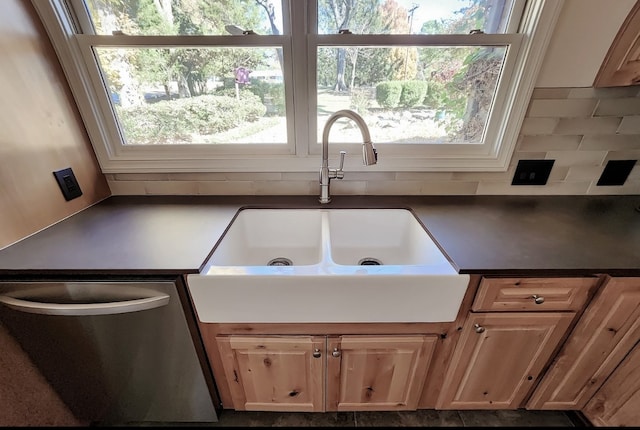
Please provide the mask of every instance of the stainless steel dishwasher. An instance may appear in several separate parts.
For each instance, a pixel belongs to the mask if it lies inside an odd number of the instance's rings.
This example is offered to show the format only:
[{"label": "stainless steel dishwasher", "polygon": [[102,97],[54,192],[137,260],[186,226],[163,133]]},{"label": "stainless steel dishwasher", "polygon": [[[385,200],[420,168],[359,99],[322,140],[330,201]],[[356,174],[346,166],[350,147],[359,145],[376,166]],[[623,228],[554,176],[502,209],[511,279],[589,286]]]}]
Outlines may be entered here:
[{"label": "stainless steel dishwasher", "polygon": [[54,282],[0,282],[0,323],[6,326],[65,403],[78,419],[94,424],[112,424],[144,422],[203,423],[218,421],[214,402],[197,355],[175,284],[169,281],[137,282],[120,282],[58,281]]}]

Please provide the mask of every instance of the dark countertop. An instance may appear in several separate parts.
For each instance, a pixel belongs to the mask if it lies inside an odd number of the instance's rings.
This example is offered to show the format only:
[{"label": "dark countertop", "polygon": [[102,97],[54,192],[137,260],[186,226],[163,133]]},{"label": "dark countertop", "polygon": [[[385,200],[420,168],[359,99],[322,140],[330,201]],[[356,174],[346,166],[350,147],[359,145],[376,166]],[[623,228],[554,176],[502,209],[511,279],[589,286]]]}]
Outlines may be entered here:
[{"label": "dark countertop", "polygon": [[636,209],[640,204],[640,195],[634,196],[334,196],[331,204],[319,205],[316,196],[122,196],[112,197],[0,251],[0,275],[122,274],[143,275],[175,275],[198,272],[238,209],[242,207],[313,207],[336,208],[401,207],[412,209],[460,272],[519,275],[569,275],[605,273],[621,276],[640,276],[640,213]]}]

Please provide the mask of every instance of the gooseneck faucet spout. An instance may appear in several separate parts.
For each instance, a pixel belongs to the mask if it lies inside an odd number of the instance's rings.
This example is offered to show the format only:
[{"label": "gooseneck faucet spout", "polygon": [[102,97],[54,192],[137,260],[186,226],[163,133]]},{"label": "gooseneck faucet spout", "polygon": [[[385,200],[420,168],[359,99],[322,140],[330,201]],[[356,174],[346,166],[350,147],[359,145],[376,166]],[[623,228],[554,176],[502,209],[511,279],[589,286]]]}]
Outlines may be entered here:
[{"label": "gooseneck faucet spout", "polygon": [[319,201],[323,204],[331,202],[329,188],[331,179],[342,179],[344,176],[343,168],[346,151],[340,151],[340,167],[337,169],[330,169],[328,165],[328,140],[331,127],[338,119],[345,117],[354,121],[361,131],[363,142],[363,161],[364,165],[372,165],[377,163],[377,152],[371,141],[369,130],[366,124],[361,116],[355,112],[350,110],[340,110],[331,115],[327,121],[323,130],[322,145],[322,162],[320,170],[320,192]]}]

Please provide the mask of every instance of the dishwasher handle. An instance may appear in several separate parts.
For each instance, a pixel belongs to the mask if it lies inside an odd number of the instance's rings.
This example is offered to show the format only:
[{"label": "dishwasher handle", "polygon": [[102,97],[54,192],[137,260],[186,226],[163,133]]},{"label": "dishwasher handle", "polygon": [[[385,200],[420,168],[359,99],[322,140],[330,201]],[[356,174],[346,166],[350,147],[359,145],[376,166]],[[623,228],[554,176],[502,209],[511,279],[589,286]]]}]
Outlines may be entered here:
[{"label": "dishwasher handle", "polygon": [[162,293],[158,293],[148,297],[123,301],[110,302],[104,303],[86,303],[71,304],[49,303],[25,300],[5,295],[0,295],[0,302],[8,307],[21,312],[48,315],[79,316],[108,315],[134,312],[153,309],[167,305],[169,301],[169,295]]}]

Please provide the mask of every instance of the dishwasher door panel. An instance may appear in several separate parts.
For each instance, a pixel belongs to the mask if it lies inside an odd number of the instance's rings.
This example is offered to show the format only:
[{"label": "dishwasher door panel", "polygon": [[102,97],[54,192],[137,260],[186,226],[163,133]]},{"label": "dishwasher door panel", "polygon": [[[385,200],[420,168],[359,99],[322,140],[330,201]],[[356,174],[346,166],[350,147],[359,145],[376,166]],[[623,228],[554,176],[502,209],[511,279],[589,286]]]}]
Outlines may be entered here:
[{"label": "dishwasher door panel", "polygon": [[76,417],[92,423],[110,424],[140,422],[217,422],[215,409],[191,337],[175,286],[172,282],[102,283],[77,282],[73,283],[0,283],[0,320],[9,330]]}]

